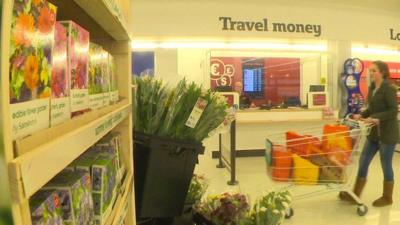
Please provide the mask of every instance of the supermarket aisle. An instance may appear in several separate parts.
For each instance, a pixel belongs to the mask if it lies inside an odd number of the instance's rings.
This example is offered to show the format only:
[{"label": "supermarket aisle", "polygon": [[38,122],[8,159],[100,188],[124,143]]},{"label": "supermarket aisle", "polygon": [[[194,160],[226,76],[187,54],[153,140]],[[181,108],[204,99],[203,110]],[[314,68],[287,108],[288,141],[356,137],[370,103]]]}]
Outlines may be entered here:
[{"label": "supermarket aisle", "polygon": [[[336,192],[331,192],[311,198],[294,202],[293,206],[295,213],[291,220],[286,220],[283,225],[400,225],[400,182],[397,182],[394,193],[394,200],[395,202],[393,206],[380,209],[373,208],[371,204],[381,193],[381,186],[382,176],[379,162],[379,158],[376,158],[370,168],[370,177],[365,191],[363,195],[363,199],[369,208],[369,213],[364,217],[359,217],[356,213],[356,208],[355,206],[344,203],[338,201]],[[227,170],[216,168],[217,160],[212,159],[209,150],[200,160],[200,164],[197,168],[197,173],[206,175],[210,180],[209,194],[215,194],[230,190],[237,190],[249,194],[250,200],[254,199],[265,191],[274,187],[280,188],[272,183],[265,173],[265,163],[263,157],[247,158],[238,158],[238,168],[237,166],[239,185],[232,187],[225,185],[229,177]],[[298,194],[323,189],[326,187],[317,187],[308,186],[304,187],[299,187],[293,190],[293,194]],[[395,171],[398,181],[400,177],[400,154],[396,154],[394,159]]]}]

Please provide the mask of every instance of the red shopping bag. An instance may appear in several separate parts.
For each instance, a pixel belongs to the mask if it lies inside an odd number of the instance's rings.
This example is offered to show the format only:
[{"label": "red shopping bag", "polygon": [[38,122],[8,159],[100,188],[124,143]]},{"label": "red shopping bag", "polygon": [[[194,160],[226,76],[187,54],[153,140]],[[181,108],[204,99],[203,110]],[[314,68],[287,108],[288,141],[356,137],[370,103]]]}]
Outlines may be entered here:
[{"label": "red shopping bag", "polygon": [[281,145],[275,145],[273,146],[272,157],[273,166],[272,169],[272,176],[273,180],[280,181],[288,181],[291,177],[291,172],[293,164],[292,159],[292,153],[285,147]]},{"label": "red shopping bag", "polygon": [[309,155],[321,153],[321,143],[320,138],[309,135],[301,135],[295,132],[289,131],[290,132],[286,132],[286,141],[287,147],[291,149],[293,153],[298,155],[302,157],[308,157]]}]

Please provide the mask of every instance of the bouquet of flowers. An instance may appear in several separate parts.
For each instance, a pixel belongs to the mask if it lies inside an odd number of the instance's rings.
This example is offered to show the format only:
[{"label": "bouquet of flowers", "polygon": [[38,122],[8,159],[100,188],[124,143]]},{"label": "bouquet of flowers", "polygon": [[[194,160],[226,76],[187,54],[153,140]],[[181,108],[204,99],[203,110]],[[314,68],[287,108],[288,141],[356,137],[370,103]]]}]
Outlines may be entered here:
[{"label": "bouquet of flowers", "polygon": [[266,195],[261,198],[256,202],[251,211],[245,224],[250,225],[280,225],[284,219],[286,212],[289,208],[292,200],[291,195],[288,191],[283,191],[281,192],[270,192]]},{"label": "bouquet of flowers", "polygon": [[208,183],[204,176],[194,174],[191,181],[187,195],[186,199],[186,203],[194,205],[199,203],[207,188],[208,187]]},{"label": "bouquet of flowers", "polygon": [[[194,83],[190,83],[185,79],[181,80],[176,87],[171,90],[166,88],[162,81],[147,77],[136,78],[137,90],[135,100],[135,111],[134,116],[135,126],[135,130],[141,132],[152,135],[157,135],[163,137],[168,137],[177,139],[198,141],[200,142],[209,135],[210,131],[214,130],[224,121],[227,114],[228,106],[224,97],[209,90],[205,90],[200,86]],[[190,119],[192,126],[188,125]]]},{"label": "bouquet of flowers", "polygon": [[247,200],[246,196],[238,193],[234,194],[224,193],[224,194],[217,196],[210,197],[205,201],[199,205],[197,211],[203,215],[214,224],[219,225],[236,225],[243,224],[246,218],[246,214],[250,211],[250,206]]}]

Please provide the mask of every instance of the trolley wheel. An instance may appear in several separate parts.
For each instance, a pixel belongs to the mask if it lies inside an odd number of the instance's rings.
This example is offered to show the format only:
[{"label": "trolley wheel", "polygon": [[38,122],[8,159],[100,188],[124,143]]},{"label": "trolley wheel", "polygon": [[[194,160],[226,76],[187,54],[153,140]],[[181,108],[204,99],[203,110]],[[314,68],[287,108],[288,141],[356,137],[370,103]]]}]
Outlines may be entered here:
[{"label": "trolley wheel", "polygon": [[291,208],[287,208],[289,209],[286,209],[285,215],[285,219],[290,219],[294,214],[294,210]]},{"label": "trolley wheel", "polygon": [[368,207],[367,206],[363,204],[364,205],[359,205],[357,208],[357,214],[360,216],[364,216],[366,215],[368,211]]}]

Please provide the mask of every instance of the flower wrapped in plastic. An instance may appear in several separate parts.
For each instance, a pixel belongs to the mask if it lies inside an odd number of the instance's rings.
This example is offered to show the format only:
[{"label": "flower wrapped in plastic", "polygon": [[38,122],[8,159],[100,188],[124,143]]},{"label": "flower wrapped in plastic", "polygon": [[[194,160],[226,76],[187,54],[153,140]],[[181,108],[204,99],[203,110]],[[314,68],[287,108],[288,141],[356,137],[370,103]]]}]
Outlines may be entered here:
[{"label": "flower wrapped in plastic", "polygon": [[208,197],[205,201],[200,204],[197,210],[200,213],[214,224],[219,225],[238,225],[243,224],[250,209],[250,205],[246,196],[242,194],[236,193],[232,194],[228,193],[224,193],[220,195]]},{"label": "flower wrapped in plastic", "polygon": [[202,175],[198,175],[194,174],[191,181],[187,195],[186,200],[186,204],[196,205],[196,204],[200,203],[200,202],[208,187],[208,182],[204,176]]},{"label": "flower wrapped in plastic", "polygon": [[287,211],[290,209],[290,205],[292,201],[291,194],[287,191],[283,191],[279,192],[271,191],[264,196],[257,200],[253,207],[253,208],[249,214],[248,219],[245,224],[248,225],[280,225],[284,219]]}]

